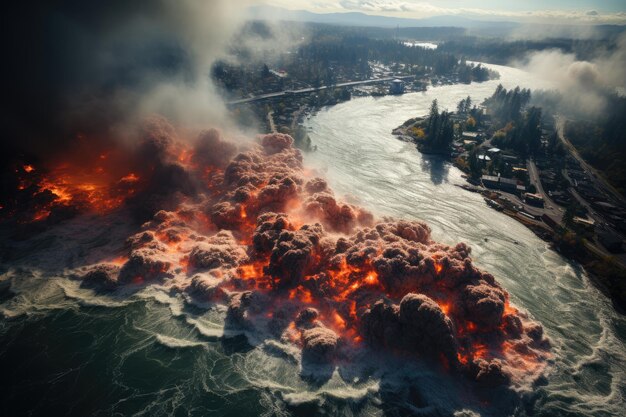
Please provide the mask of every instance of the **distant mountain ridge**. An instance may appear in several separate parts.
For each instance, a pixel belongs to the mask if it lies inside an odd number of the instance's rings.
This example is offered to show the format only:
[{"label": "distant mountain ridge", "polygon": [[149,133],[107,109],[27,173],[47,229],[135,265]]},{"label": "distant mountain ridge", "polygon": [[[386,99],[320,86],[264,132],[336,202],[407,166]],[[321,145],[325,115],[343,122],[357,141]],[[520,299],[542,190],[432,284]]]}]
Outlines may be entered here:
[{"label": "distant mountain ridge", "polygon": [[248,9],[248,17],[252,19],[267,20],[283,20],[318,23],[333,24],[352,26],[395,27],[451,27],[474,28],[488,28],[513,29],[521,25],[514,22],[497,22],[476,20],[460,16],[438,16],[421,19],[391,17],[365,14],[360,12],[328,13],[323,14],[300,10],[291,10],[269,6],[253,6]]},{"label": "distant mountain ridge", "polygon": [[277,20],[307,23],[372,28],[388,29],[397,27],[405,31],[418,28],[457,28],[457,31],[464,30],[465,35],[492,37],[492,38],[511,37],[518,39],[536,39],[549,38],[586,39],[590,38],[601,39],[616,38],[626,31],[626,25],[615,25],[607,24],[589,25],[533,23],[522,23],[510,21],[492,21],[480,20],[454,15],[437,16],[421,19],[406,18],[371,15],[359,12],[315,13],[303,10],[291,10],[270,6],[251,6],[247,12],[247,18],[253,20]]}]

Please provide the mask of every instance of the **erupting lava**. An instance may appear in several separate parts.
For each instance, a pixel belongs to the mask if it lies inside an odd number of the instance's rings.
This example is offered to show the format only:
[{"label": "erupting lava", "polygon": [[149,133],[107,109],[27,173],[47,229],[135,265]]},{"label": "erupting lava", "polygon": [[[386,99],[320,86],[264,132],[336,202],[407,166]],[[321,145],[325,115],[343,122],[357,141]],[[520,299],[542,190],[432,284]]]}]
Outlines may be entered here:
[{"label": "erupting lava", "polygon": [[274,337],[302,346],[302,360],[324,362],[350,357],[346,352],[363,346],[435,360],[451,371],[459,371],[486,385],[504,384],[540,374],[549,355],[549,344],[540,326],[509,304],[509,296],[490,274],[477,269],[470,259],[470,248],[461,242],[454,247],[432,241],[429,226],[417,221],[379,220],[361,208],[338,201],[324,180],[305,173],[300,152],[293,147],[292,137],[280,134],[267,135],[238,152],[235,146],[221,139],[215,130],[202,133],[192,149],[181,147],[171,126],[162,120],[153,123],[145,133],[145,143],[154,162],[140,164],[112,185],[111,181],[93,182],[60,170],[38,182],[38,193],[47,190],[56,196],[55,204],[75,204],[78,200],[99,213],[109,210],[141,192],[141,203],[134,206],[145,210],[145,201],[157,201],[152,218],[128,239],[125,253],[111,255],[110,260],[75,271],[84,284],[112,291],[121,286],[161,282],[200,300],[228,304],[227,326],[267,331]]},{"label": "erupting lava", "polygon": [[105,154],[100,154],[89,166],[83,166],[72,163],[53,164],[40,169],[28,163],[14,170],[18,185],[13,198],[3,202],[3,209],[0,213],[0,217],[18,216],[19,222],[25,223],[46,220],[53,214],[62,214],[58,217],[64,218],[71,214],[87,211],[102,214],[113,211],[119,207],[128,199],[137,193],[141,186],[141,178],[134,172],[119,173],[119,168],[127,162],[112,160]]}]

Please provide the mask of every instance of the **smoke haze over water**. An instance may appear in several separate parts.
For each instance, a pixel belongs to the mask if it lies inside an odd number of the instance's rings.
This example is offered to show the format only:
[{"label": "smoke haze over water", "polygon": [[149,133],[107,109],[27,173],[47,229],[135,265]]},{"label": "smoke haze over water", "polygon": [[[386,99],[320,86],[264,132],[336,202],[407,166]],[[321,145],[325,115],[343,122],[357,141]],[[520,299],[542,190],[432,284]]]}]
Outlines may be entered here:
[{"label": "smoke haze over water", "polygon": [[18,144],[21,149],[48,151],[57,149],[72,139],[78,132],[88,134],[92,140],[108,140],[123,133],[146,115],[158,113],[189,126],[224,126],[227,122],[225,109],[210,79],[210,68],[214,60],[224,55],[229,41],[243,22],[241,16],[247,2],[184,0],[82,2],[67,0],[53,3],[42,1],[12,4],[7,12],[6,32],[8,64],[8,96],[2,122],[8,130],[3,145]]}]

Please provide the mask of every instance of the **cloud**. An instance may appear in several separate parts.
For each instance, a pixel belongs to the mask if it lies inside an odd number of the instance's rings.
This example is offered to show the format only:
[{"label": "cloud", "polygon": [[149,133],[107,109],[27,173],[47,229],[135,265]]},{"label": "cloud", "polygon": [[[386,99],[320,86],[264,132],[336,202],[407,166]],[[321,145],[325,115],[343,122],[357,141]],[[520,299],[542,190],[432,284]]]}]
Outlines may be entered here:
[{"label": "cloud", "polygon": [[350,10],[357,10],[369,12],[401,12],[414,11],[417,9],[415,4],[400,1],[370,0],[342,0],[338,3],[344,8]]},{"label": "cloud", "polygon": [[73,0],[51,3],[39,0],[24,5],[13,2],[8,11],[7,36],[11,40],[4,56],[10,82],[6,102],[10,104],[2,116],[2,123],[13,142],[29,149],[40,148],[50,151],[68,144],[78,133],[109,138],[122,133],[149,113],[160,113],[174,121],[191,126],[208,125],[224,125],[227,120],[225,108],[209,78],[211,64],[226,53],[230,39],[243,22],[243,13],[248,1],[204,0],[113,0],[94,4]]},{"label": "cloud", "polygon": [[608,51],[599,51],[595,58],[588,60],[577,60],[574,54],[567,54],[558,49],[536,52],[528,55],[521,61],[512,64],[521,67],[543,79],[551,81],[557,88],[563,98],[561,105],[565,109],[583,111],[590,115],[596,115],[606,109],[608,95],[617,91],[626,91],[626,74],[624,70],[626,66],[626,33],[618,39],[615,49]]}]

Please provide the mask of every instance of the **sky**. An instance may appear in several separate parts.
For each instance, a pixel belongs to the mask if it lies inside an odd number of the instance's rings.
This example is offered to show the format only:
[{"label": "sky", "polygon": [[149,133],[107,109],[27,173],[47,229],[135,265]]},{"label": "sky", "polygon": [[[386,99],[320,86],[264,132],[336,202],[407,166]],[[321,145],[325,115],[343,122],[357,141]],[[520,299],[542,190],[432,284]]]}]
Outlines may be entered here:
[{"label": "sky", "polygon": [[306,10],[319,13],[342,12],[361,12],[369,14],[411,18],[423,18],[441,15],[456,15],[485,20],[513,21],[547,23],[596,24],[626,24],[626,0],[462,0],[432,0],[428,1],[418,0],[263,0],[262,3],[294,10]]}]

